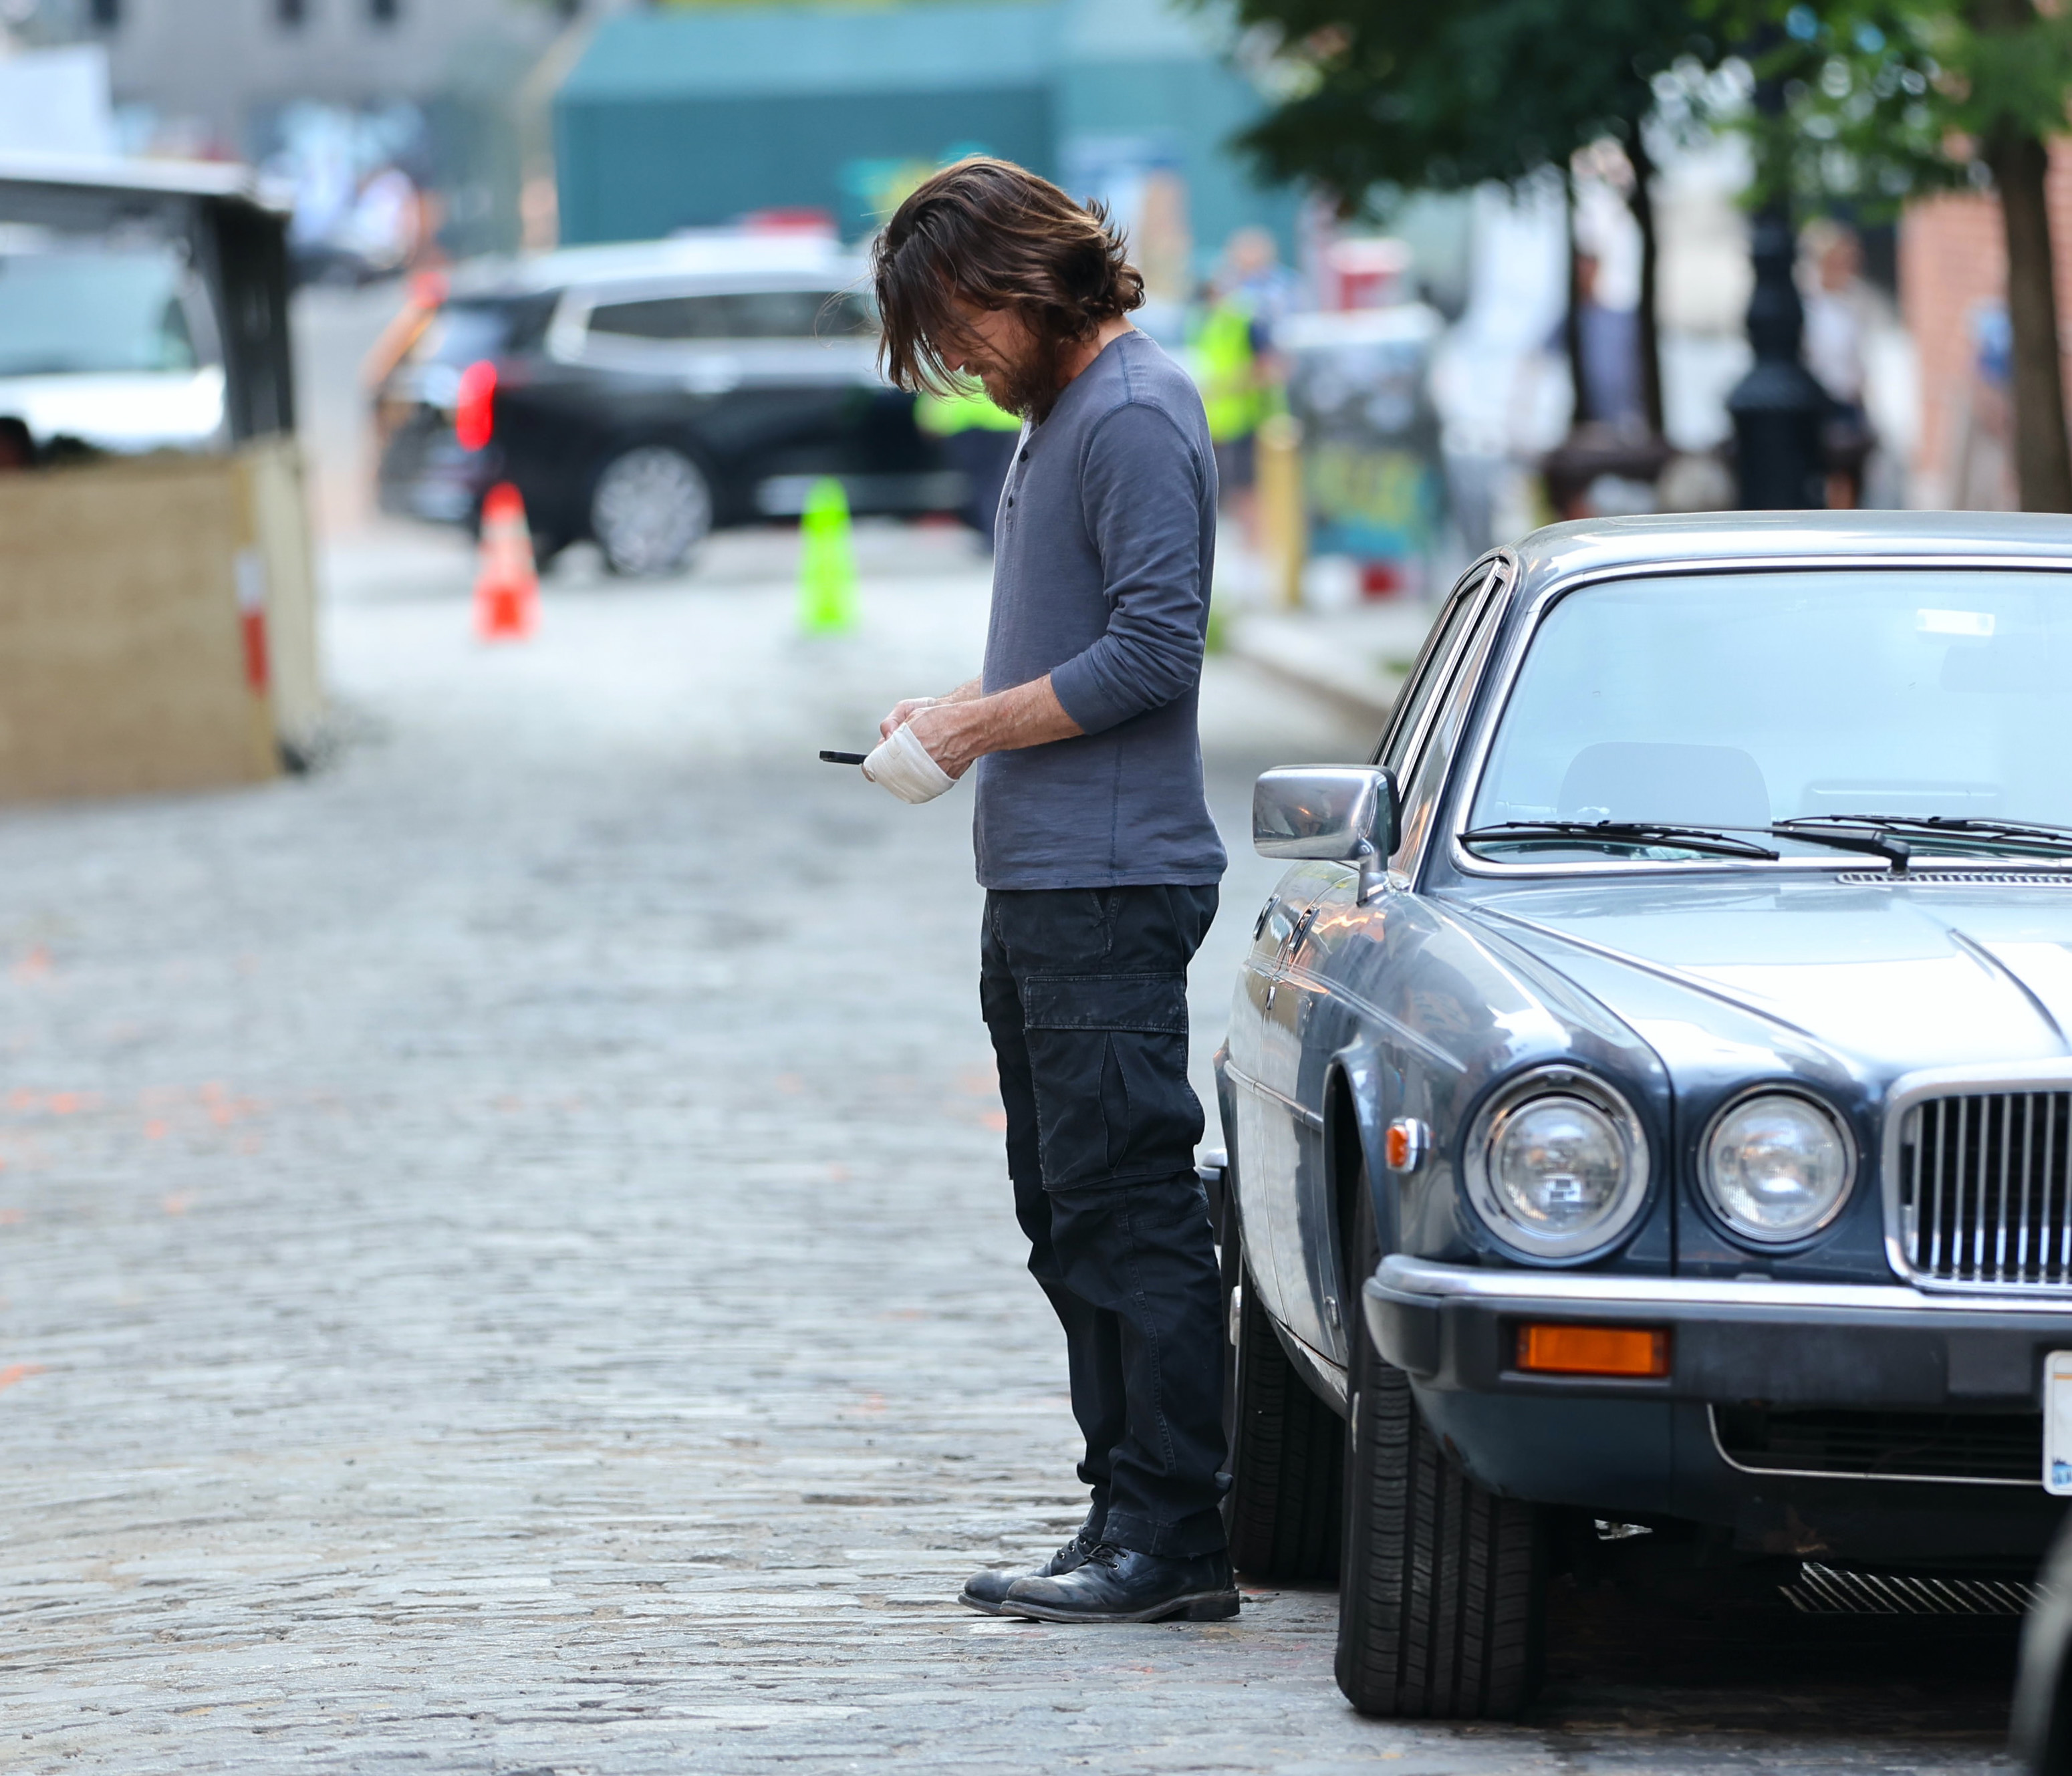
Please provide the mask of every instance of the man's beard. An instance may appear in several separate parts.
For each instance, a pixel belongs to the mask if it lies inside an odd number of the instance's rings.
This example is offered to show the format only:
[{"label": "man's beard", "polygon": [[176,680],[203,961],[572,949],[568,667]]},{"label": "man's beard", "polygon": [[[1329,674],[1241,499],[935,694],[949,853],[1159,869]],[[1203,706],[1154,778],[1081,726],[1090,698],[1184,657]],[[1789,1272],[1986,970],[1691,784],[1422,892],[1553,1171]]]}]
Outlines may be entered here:
[{"label": "man's beard", "polygon": [[1066,342],[1045,335],[1034,343],[1027,356],[1017,363],[997,365],[995,378],[998,385],[998,393],[989,384],[989,394],[1002,409],[1040,426],[1046,420],[1061,392],[1061,366]]}]

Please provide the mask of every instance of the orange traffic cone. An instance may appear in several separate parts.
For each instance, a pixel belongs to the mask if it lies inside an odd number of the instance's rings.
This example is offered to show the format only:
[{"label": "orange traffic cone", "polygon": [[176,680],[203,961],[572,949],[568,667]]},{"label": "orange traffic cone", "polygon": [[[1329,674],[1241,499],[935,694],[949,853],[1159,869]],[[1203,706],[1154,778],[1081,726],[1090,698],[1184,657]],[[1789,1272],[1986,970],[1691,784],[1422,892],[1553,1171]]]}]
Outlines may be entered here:
[{"label": "orange traffic cone", "polygon": [[475,591],[475,623],[477,636],[484,641],[527,639],[535,631],[538,615],[538,581],[531,541],[520,495],[513,484],[505,482],[495,484],[485,496],[481,524],[478,574]]}]

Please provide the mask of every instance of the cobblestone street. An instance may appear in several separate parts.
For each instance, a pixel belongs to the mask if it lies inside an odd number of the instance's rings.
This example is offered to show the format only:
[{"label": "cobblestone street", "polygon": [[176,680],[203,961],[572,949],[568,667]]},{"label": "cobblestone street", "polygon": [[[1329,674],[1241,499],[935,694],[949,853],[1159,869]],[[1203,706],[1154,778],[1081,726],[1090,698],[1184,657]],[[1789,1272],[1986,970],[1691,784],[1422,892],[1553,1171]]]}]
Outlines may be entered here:
[{"label": "cobblestone street", "polygon": [[[860,631],[810,643],[794,635],[787,539],[722,537],[694,577],[658,585],[602,581],[578,561],[549,582],[540,637],[496,651],[471,639],[459,543],[375,529],[334,554],[327,648],[343,738],[312,776],[220,796],[6,813],[0,836],[0,1768],[25,1772],[665,1772],[853,1769],[1491,1772],[1977,1770],[2000,1767],[2010,1638],[1795,1624],[1780,1605],[1738,1637],[1601,1596],[1560,1605],[1548,1695],[1525,1726],[1458,1729],[1362,1721],[1332,1684],[1333,1594],[1254,1590],[1236,1622],[1084,1631],[975,1617],[953,1600],[973,1566],[1049,1552],[1079,1519],[1059,1335],[1021,1262],[977,991],[968,790],[908,808],[813,753],[864,745],[894,697],[944,689],[975,669],[985,617],[984,571],[953,533],[868,532]],[[1219,923],[1194,972],[1196,1074],[1203,1080],[1252,912],[1275,874],[1244,842],[1251,775],[1268,763],[1363,752],[1371,740],[1235,662],[1214,660],[1203,697],[1212,786],[1234,859]]]}]

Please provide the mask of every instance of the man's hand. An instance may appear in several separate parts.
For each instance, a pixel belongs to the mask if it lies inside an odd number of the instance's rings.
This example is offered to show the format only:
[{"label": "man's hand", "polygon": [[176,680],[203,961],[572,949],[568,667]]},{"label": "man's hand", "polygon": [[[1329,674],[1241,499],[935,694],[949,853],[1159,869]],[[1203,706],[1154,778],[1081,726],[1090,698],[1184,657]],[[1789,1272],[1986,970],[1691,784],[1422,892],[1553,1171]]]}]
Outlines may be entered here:
[{"label": "man's hand", "polygon": [[1079,735],[1083,731],[1059,704],[1047,674],[1043,678],[993,695],[935,700],[913,710],[906,723],[941,769],[952,779],[960,778],[977,758],[989,753],[1019,749]]},{"label": "man's hand", "polygon": [[973,678],[940,697],[924,697],[901,700],[880,723],[881,739],[888,739],[898,727],[907,724],[919,710],[942,705],[973,700],[983,695],[981,680]]},{"label": "man's hand", "polygon": [[889,739],[897,729],[908,723],[918,711],[935,705],[941,700],[931,697],[902,699],[880,723],[880,739]]}]

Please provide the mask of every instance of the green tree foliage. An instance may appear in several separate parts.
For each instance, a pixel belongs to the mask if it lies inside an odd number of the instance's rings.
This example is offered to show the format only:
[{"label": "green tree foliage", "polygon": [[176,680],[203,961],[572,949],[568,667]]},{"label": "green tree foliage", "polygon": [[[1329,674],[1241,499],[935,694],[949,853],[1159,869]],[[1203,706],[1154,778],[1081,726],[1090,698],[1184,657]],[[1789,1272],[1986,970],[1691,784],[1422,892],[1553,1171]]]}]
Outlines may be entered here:
[{"label": "green tree foliage", "polygon": [[1803,203],[1848,202],[1869,214],[1889,213],[1907,198],[1942,187],[1984,185],[1989,180],[1988,144],[2011,130],[2040,137],[2065,133],[2067,88],[2072,88],[2072,20],[2041,13],[2025,0],[1963,4],[1942,0],[1827,0],[1765,8],[1748,22],[1771,27],[1769,47],[1756,60],[1761,73],[1784,83],[1782,115],[1758,138],[1769,179]]},{"label": "green tree foliage", "polygon": [[1709,64],[1717,55],[1713,35],[1687,0],[1457,0],[1453,5],[1408,6],[1398,0],[1239,0],[1243,21],[1278,30],[1287,95],[1244,139],[1264,170],[1280,178],[1311,177],[1355,205],[1376,185],[1442,189],[1527,177],[1608,136],[1630,143],[1655,104],[1654,79],[1688,56]]},{"label": "green tree foliage", "polygon": [[2067,92],[2072,92],[2072,14],[2027,0],[1821,0],[1821,4],[1766,6],[1774,46],[1758,60],[1762,72],[1784,84],[1782,115],[1757,131],[1765,182],[1805,203],[1847,202],[1874,212],[1938,187],[1993,186],[2001,199],[2007,244],[2017,480],[2026,510],[2072,511],[2072,450],[2068,452],[2054,273],[2045,191],[2048,139],[2067,132]]},{"label": "green tree foliage", "polygon": [[1651,423],[1660,429],[1659,371],[1654,310],[1655,245],[1650,178],[1653,170],[1642,126],[1656,109],[1656,80],[1675,68],[1716,66],[1722,52],[1715,30],[1688,0],[1448,0],[1448,3],[1405,4],[1404,0],[1237,0],[1243,22],[1279,33],[1284,97],[1241,141],[1272,179],[1309,179],[1334,194],[1349,212],[1366,207],[1378,188],[1452,189],[1494,179],[1515,183],[1552,167],[1565,172],[1574,152],[1609,137],[1622,143],[1637,175],[1632,201],[1642,237],[1642,370]]}]

